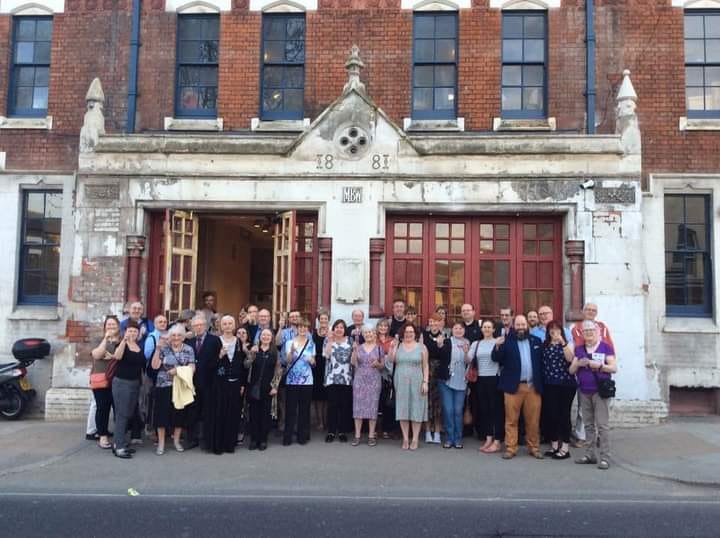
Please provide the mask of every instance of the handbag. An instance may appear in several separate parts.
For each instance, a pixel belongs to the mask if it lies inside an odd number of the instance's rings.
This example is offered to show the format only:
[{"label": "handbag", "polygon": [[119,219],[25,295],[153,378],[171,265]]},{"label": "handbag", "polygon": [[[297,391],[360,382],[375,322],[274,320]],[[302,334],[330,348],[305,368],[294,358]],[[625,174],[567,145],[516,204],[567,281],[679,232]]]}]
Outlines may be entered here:
[{"label": "handbag", "polygon": [[309,339],[306,339],[305,345],[303,347],[295,360],[289,365],[287,367],[283,375],[282,374],[280,385],[284,387],[287,383],[287,377],[290,372],[295,366],[299,361],[303,354],[309,342]]},{"label": "handbag", "polygon": [[466,382],[473,383],[477,382],[478,376],[478,368],[477,355],[479,347],[479,341],[477,341],[476,344],[475,356],[473,358],[466,371],[465,376]]},{"label": "handbag", "polygon": [[261,399],[260,392],[260,386],[262,382],[262,378],[267,361],[263,361],[258,378],[257,382],[251,386],[249,393],[249,397],[251,400],[258,401]]},{"label": "handbag", "polygon": [[384,387],[383,388],[385,393],[383,402],[386,409],[394,409],[396,404],[395,399],[394,377],[395,369],[395,364],[393,364],[392,372],[390,380],[383,380]]},{"label": "handbag", "polygon": [[606,379],[600,379],[596,372],[593,369],[592,373],[595,378],[598,389],[598,393],[601,398],[606,399],[610,398],[614,398],[616,393],[616,385],[614,380],[610,378]]},{"label": "handbag", "polygon": [[110,384],[105,372],[99,373],[90,373],[90,388],[93,390],[97,390],[109,388]]}]

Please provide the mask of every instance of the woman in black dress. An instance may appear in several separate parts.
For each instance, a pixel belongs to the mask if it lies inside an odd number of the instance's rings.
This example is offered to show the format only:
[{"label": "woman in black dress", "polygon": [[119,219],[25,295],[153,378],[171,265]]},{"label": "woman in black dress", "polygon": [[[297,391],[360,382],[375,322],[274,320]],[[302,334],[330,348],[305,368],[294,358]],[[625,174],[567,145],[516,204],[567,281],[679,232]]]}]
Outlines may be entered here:
[{"label": "woman in black dress", "polygon": [[260,340],[257,347],[251,350],[244,364],[250,371],[248,382],[247,397],[249,404],[249,433],[251,438],[248,446],[249,450],[265,450],[267,446],[268,435],[271,427],[271,416],[272,398],[276,395],[282,371],[278,357],[278,352],[273,342],[273,335],[271,329],[263,329],[260,335]]},{"label": "woman in black dress", "polygon": [[313,336],[316,352],[316,363],[313,369],[313,393],[312,397],[314,410],[319,430],[324,431],[326,427],[327,391],[324,385],[325,369],[325,359],[323,355],[324,342],[329,333],[329,313],[325,310],[320,310],[317,317],[318,324],[317,328],[313,331]]},{"label": "woman in black dress", "polygon": [[234,452],[237,442],[242,410],[242,400],[247,378],[247,371],[244,365],[248,348],[235,336],[235,320],[232,316],[226,315],[221,318],[220,323],[222,348],[214,365],[209,365],[208,370],[214,374],[212,383],[208,429],[209,450],[216,454],[229,453]]}]

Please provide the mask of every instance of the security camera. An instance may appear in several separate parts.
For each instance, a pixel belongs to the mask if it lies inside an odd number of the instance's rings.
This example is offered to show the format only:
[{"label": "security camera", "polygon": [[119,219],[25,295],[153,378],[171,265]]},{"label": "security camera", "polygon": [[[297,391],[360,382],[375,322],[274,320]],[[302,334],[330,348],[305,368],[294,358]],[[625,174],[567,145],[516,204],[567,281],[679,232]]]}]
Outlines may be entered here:
[{"label": "security camera", "polygon": [[595,185],[595,181],[591,179],[589,179],[580,184],[580,187],[585,190],[589,189],[593,189]]}]

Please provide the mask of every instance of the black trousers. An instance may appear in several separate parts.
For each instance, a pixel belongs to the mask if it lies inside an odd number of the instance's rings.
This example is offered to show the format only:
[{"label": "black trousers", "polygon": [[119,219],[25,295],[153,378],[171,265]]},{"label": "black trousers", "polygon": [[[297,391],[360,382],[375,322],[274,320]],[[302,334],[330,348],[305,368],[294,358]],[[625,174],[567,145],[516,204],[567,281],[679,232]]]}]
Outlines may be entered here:
[{"label": "black trousers", "polygon": [[93,394],[96,404],[95,422],[98,435],[103,436],[109,435],[108,427],[110,412],[113,406],[112,389],[110,387],[102,389],[94,389]]},{"label": "black trousers", "polygon": [[552,442],[559,442],[569,443],[571,430],[571,410],[572,404],[576,391],[576,387],[572,386],[558,385],[549,385],[544,385],[542,406],[546,413],[546,430],[545,434],[548,440]]},{"label": "black trousers", "polygon": [[303,444],[310,439],[310,410],[312,398],[313,385],[287,385],[285,388],[285,410],[284,443],[290,443],[297,425],[297,439],[299,443]]},{"label": "black trousers", "polygon": [[[187,427],[186,436],[187,442],[191,444],[198,443],[205,437],[201,429],[201,424],[206,423],[208,417],[210,413],[210,407],[206,401],[209,388],[202,386],[195,385],[196,390],[195,399],[193,403],[186,407],[187,413]],[[208,439],[206,444],[202,444],[203,448],[210,449],[210,443]]]},{"label": "black trousers", "polygon": [[353,428],[352,407],[352,387],[348,385],[329,385],[327,388],[327,432],[333,434],[347,433],[351,432]]},{"label": "black trousers", "polygon": [[272,398],[268,397],[260,400],[249,399],[249,433],[251,437],[250,442],[256,444],[263,443],[267,443],[269,434],[271,427],[271,416]]},{"label": "black trousers", "polygon": [[473,387],[473,391],[476,403],[475,408],[477,412],[476,419],[476,427],[483,439],[488,436],[492,436],[495,439],[502,442],[504,439],[505,433],[504,394],[498,388],[498,376],[479,376],[477,381]]}]

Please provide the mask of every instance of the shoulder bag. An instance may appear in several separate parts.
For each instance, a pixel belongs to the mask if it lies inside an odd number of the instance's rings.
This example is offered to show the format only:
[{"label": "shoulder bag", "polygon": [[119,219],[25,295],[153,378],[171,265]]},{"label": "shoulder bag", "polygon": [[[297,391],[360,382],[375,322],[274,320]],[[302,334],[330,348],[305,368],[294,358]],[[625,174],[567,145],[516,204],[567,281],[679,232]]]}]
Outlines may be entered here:
[{"label": "shoulder bag", "polygon": [[614,380],[610,378],[606,379],[600,379],[596,372],[592,369],[592,373],[596,381],[599,396],[604,399],[614,398],[616,393],[616,385]]},{"label": "shoulder bag", "polygon": [[473,383],[477,382],[478,376],[478,364],[477,355],[479,348],[479,340],[475,342],[476,348],[473,358],[466,371],[465,376],[466,382]]}]

